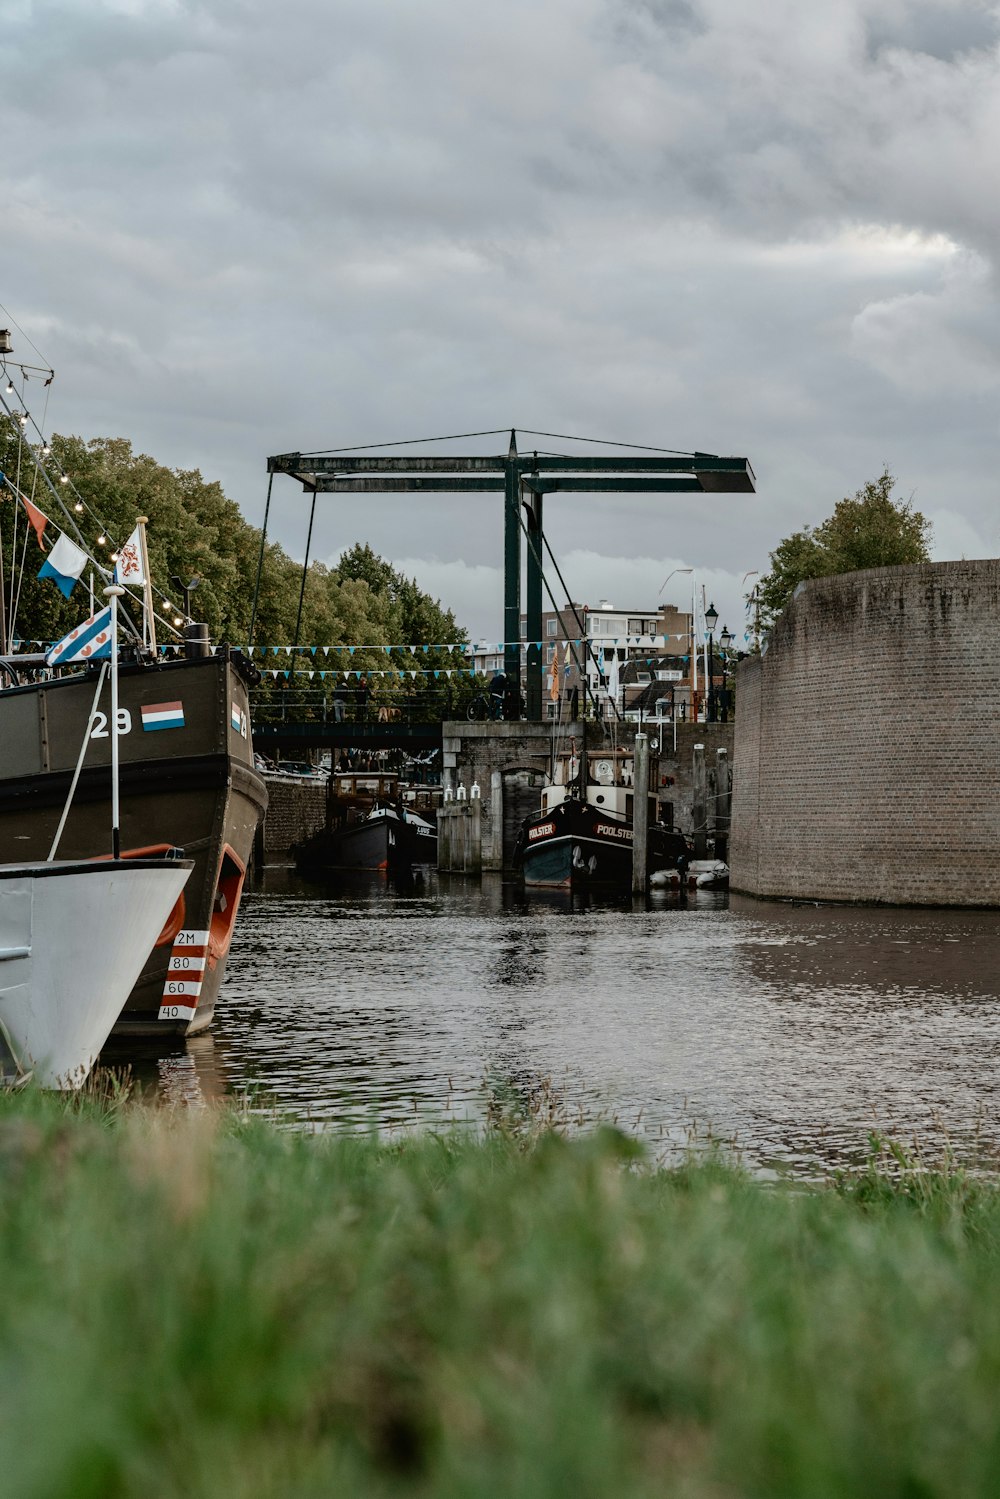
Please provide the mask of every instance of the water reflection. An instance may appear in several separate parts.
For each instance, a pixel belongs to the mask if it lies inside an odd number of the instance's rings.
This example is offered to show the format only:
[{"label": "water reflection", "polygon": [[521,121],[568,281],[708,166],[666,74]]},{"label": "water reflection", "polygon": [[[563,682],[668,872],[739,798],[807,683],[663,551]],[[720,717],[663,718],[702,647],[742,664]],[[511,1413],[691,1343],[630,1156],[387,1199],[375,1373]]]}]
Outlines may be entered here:
[{"label": "water reflection", "polygon": [[750,1165],[808,1169],[857,1155],[873,1122],[904,1137],[949,1134],[960,1150],[1000,1147],[995,1080],[1000,1037],[998,913],[880,911],[769,904],[704,892],[683,905],[661,892],[653,906],[527,898],[514,887],[431,875],[408,887],[372,881],[316,888],[280,872],[244,900],[213,1035],[137,1064],[145,1087],[162,1097],[195,1101],[258,1085],[282,1107],[313,1127],[404,1128],[423,1121],[483,1118],[487,1078],[531,1098],[552,1079],[573,1119],[615,1118],[663,1150],[684,1140],[692,1122],[738,1142]]}]

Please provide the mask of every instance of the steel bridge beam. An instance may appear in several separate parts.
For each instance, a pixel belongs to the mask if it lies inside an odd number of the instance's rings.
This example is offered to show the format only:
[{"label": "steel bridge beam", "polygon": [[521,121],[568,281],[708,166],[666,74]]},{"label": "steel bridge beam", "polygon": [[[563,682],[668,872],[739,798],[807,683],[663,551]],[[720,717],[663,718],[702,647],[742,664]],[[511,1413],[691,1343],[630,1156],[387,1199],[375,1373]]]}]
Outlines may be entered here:
[{"label": "steel bridge beam", "polygon": [[[504,493],[504,612],[505,672],[515,690],[520,689],[521,511],[526,510],[525,526],[532,543],[528,547],[525,606],[528,641],[541,640],[542,588],[542,498],[547,493],[693,494],[755,493],[755,476],[747,458],[703,453],[595,456],[519,454],[513,430],[507,456],[408,456],[294,452],[269,457],[268,472],[290,475],[312,494]],[[529,719],[539,719],[542,712],[542,651],[531,646],[527,653],[526,686]]]}]

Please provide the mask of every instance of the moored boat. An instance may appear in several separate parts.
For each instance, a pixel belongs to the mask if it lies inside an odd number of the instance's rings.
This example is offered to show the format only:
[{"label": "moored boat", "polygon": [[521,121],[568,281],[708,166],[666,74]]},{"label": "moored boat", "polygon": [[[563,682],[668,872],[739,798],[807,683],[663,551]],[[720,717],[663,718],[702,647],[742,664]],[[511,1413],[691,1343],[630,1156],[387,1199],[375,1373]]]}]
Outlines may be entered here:
[{"label": "moored boat", "polygon": [[[124,661],[119,670],[117,736],[121,769],[121,850],[128,857],[158,854],[179,845],[195,866],[144,962],[115,1025],[115,1034],[194,1034],[211,1024],[256,830],[267,803],[266,787],[253,765],[248,690],[257,675],[237,651],[214,652],[198,638],[185,658]],[[80,743],[86,733],[96,686],[96,667],[43,681],[44,658],[19,656],[0,663],[12,684],[0,690],[0,861],[45,860],[67,796]],[[89,736],[81,776],[60,843],[62,859],[88,860],[106,851],[111,798],[110,697],[106,683]],[[197,972],[180,980],[171,970],[172,959],[194,950],[205,960]]]},{"label": "moored boat", "polygon": [[398,872],[416,865],[437,865],[437,831],[435,825],[404,807],[377,805],[363,817],[319,833],[295,848],[296,867],[305,875],[319,875],[331,871],[356,870],[383,870]]},{"label": "moored boat", "polygon": [[[540,810],[523,822],[515,850],[515,865],[521,870],[526,887],[582,890],[594,887],[631,889],[634,830],[634,792],[632,786],[632,755],[628,752],[603,749],[598,752],[583,752],[582,763],[573,750],[558,757],[552,782],[542,790]],[[654,792],[648,793],[647,880],[661,872],[675,877],[678,885],[686,886],[691,849],[683,835],[669,826]]]},{"label": "moored boat", "polygon": [[172,858],[147,858],[130,860],[58,861],[0,866],[0,1070],[12,1080],[30,1077],[44,1088],[77,1089],[87,1077],[193,869],[192,861]]}]

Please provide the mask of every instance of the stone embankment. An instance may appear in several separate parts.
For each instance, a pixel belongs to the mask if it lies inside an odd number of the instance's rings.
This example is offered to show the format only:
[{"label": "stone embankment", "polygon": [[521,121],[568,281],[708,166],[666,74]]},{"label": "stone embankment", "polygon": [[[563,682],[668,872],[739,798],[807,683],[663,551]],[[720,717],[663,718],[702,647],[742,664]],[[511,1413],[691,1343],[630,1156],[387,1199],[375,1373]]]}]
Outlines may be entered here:
[{"label": "stone embankment", "polygon": [[809,581],[775,625],[763,656],[743,663],[738,670],[731,862],[733,888],[759,896],[889,904],[1000,906],[997,712],[1000,705],[1000,562],[990,560],[880,569]]}]

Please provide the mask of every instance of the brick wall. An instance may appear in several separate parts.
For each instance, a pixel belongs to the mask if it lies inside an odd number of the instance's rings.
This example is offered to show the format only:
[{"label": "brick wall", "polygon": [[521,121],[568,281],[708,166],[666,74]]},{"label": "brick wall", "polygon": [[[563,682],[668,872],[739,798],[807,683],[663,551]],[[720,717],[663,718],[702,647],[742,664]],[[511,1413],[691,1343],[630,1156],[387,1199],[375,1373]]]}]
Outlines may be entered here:
[{"label": "brick wall", "polygon": [[258,865],[287,861],[293,844],[305,840],[325,826],[327,795],[326,781],[307,783],[267,777],[269,803],[265,818],[258,831],[255,858]]},{"label": "brick wall", "polygon": [[997,709],[1000,704],[1000,561],[970,561],[875,570],[810,581],[775,626],[763,658],[743,663],[738,670],[731,857],[733,888],[764,896],[912,904],[1000,905]]}]

